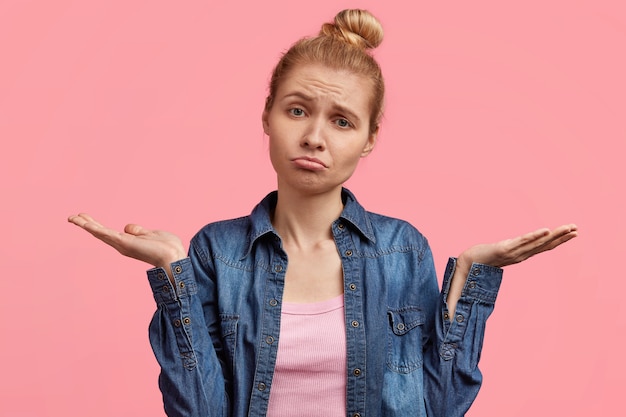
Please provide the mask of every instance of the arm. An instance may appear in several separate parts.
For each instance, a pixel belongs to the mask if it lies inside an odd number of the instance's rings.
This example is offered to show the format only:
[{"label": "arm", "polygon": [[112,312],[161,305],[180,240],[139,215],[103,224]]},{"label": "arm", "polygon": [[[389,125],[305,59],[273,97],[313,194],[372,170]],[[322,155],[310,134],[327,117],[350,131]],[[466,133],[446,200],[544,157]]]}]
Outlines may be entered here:
[{"label": "arm", "polygon": [[450,259],[445,272],[441,296],[435,319],[435,327],[432,343],[424,350],[424,386],[427,415],[431,417],[463,417],[478,394],[482,380],[482,375],[478,367],[484,336],[486,321],[492,312],[501,281],[503,271],[500,267],[523,261],[534,255],[554,248],[576,236],[578,232],[575,225],[566,225],[553,230],[542,229],[519,237],[492,244],[476,245],[462,253],[458,259]]},{"label": "arm", "polygon": [[[122,233],[102,225],[86,214],[68,217],[68,221],[80,227],[126,256],[147,262],[156,267],[148,271],[148,278],[158,307],[149,326],[150,342],[157,360],[161,367],[159,386],[162,392],[165,410],[169,417],[200,417],[227,416],[229,412],[223,372],[210,335],[206,329],[216,325],[210,314],[205,317],[201,300],[207,293],[212,281],[198,263],[194,253],[190,251],[191,259],[187,258],[181,241],[178,237],[168,232],[148,230],[136,225],[127,225]],[[198,278],[203,285],[198,285]]]},{"label": "arm", "polygon": [[149,328],[150,343],[161,368],[159,379],[159,387],[162,393],[166,414],[171,417],[223,417],[229,415],[229,405],[225,387],[225,380],[222,367],[209,332],[209,319],[213,326],[217,325],[210,315],[204,316],[201,298],[204,291],[198,280],[204,273],[196,273],[193,252],[190,250],[190,257],[171,264],[172,275],[170,283],[164,278],[165,270],[159,267],[148,271],[148,276],[158,308],[154,315]]},{"label": "arm", "polygon": [[[450,258],[446,267],[441,294],[434,302],[434,326],[431,330],[431,339],[424,348],[424,397],[428,417],[463,417],[478,394],[482,381],[482,375],[478,367],[487,319],[493,311],[496,297],[502,278],[502,269],[480,264],[474,263],[468,276],[459,275],[456,259]],[[454,314],[450,313],[446,300],[449,296],[450,285],[453,276],[461,276],[468,284],[457,301]]]}]

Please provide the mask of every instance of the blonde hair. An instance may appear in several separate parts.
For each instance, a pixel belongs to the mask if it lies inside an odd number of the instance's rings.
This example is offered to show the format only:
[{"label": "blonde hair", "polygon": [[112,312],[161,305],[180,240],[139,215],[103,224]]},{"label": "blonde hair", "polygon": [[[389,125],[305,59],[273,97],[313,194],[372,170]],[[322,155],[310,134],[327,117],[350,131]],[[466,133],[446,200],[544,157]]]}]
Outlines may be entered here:
[{"label": "blonde hair", "polygon": [[372,83],[372,89],[370,123],[370,133],[375,133],[382,115],[384,98],[384,82],[380,67],[369,51],[382,43],[383,33],[381,24],[372,14],[365,10],[351,9],[341,11],[336,15],[333,23],[324,23],[317,37],[304,38],[292,45],[288,51],[284,53],[273,71],[269,87],[269,94],[266,100],[265,107],[266,112],[271,109],[277,89],[282,79],[296,66],[310,64],[319,64],[338,70],[346,70],[355,74],[363,76]]}]

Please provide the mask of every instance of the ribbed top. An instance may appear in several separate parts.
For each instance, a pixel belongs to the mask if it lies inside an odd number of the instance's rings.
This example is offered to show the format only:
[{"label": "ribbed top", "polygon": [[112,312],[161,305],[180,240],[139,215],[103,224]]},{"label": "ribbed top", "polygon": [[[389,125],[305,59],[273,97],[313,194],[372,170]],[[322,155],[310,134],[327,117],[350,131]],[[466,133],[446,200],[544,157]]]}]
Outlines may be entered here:
[{"label": "ribbed top", "polygon": [[295,415],[302,417],[344,417],[346,412],[346,340],[343,295],[317,303],[283,303],[280,335],[275,372],[271,387],[268,413],[268,417],[291,417]]}]

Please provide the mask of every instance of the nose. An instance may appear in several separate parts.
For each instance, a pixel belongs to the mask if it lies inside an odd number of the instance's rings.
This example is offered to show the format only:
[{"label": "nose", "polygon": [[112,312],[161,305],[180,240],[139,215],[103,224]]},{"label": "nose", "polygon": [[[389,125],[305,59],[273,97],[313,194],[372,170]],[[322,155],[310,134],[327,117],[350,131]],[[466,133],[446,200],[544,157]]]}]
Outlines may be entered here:
[{"label": "nose", "polygon": [[301,146],[308,148],[322,150],[325,148],[325,137],[324,126],[323,121],[319,120],[311,119],[310,123],[308,124],[307,128],[304,132],[301,142]]}]

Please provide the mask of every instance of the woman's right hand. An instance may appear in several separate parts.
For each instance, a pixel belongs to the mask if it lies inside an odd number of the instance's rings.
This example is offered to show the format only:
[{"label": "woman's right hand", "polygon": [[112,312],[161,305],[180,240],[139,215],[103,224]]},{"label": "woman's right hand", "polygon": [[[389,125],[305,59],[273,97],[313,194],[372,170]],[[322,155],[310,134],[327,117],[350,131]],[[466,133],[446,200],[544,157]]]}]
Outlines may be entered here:
[{"label": "woman's right hand", "polygon": [[156,267],[163,267],[171,278],[170,263],[185,258],[186,254],[184,247],[180,238],[172,233],[156,230],[148,230],[136,224],[127,224],[122,233],[104,226],[85,213],[68,217],[68,222],[75,224],[105,243],[111,246],[123,255],[146,262]]}]

